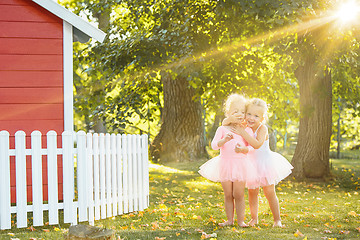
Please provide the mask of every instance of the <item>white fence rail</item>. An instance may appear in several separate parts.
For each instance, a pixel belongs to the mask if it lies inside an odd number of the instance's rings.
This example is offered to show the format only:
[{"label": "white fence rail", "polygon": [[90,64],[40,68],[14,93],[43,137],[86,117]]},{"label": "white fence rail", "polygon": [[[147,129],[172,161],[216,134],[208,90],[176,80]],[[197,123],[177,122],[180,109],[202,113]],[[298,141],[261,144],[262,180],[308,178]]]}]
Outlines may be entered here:
[{"label": "white fence rail", "polygon": [[[94,221],[135,211],[141,211],[149,206],[148,140],[147,135],[93,134],[81,131],[76,133],[66,131],[62,133],[62,148],[57,148],[57,135],[56,131],[50,131],[46,134],[47,148],[43,150],[41,141],[42,137],[38,130],[31,133],[31,149],[26,149],[26,139],[25,132],[19,130],[15,135],[15,149],[9,149],[9,133],[1,130],[0,135],[0,229],[11,229],[11,215],[16,213],[16,227],[20,228],[27,227],[28,211],[33,213],[33,226],[42,226],[44,222],[44,213],[47,214],[49,224],[59,224],[59,210],[63,209],[64,223],[74,223],[86,221],[94,225]],[[16,180],[16,204],[11,204],[10,175],[10,157],[15,156]],[[31,156],[32,186],[32,202],[27,202],[26,156]],[[45,154],[47,161],[48,192],[47,202],[43,202],[42,162]],[[62,155],[63,179],[63,200],[59,202],[58,193],[58,155]]]}]

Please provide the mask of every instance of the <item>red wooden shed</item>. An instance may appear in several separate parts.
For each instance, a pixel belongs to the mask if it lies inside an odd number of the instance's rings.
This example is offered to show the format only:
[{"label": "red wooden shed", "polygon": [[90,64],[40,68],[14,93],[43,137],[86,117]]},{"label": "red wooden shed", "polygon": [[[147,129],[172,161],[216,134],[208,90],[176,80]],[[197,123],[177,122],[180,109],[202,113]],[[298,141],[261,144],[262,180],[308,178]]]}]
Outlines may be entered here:
[{"label": "red wooden shed", "polygon": [[[29,137],[33,130],[38,130],[44,135],[51,130],[55,130],[58,134],[59,147],[61,147],[61,133],[65,130],[73,131],[73,41],[87,42],[91,37],[101,42],[105,39],[105,33],[63,7],[51,0],[0,0],[0,130],[7,130],[11,137],[10,147],[14,149],[14,135],[16,131],[23,130]],[[11,201],[15,203],[15,169],[14,158],[11,163],[11,180],[12,192]],[[28,201],[31,201],[31,174],[30,168],[27,173],[28,195]],[[43,162],[43,172],[44,192],[47,192],[46,158]],[[62,169],[61,161],[59,161],[59,179],[62,183]],[[60,183],[59,190],[59,198],[62,199],[62,187]],[[27,168],[31,167],[31,159],[27,159]],[[28,136],[26,144],[30,147],[30,139]],[[45,140],[42,145],[47,145]]]}]

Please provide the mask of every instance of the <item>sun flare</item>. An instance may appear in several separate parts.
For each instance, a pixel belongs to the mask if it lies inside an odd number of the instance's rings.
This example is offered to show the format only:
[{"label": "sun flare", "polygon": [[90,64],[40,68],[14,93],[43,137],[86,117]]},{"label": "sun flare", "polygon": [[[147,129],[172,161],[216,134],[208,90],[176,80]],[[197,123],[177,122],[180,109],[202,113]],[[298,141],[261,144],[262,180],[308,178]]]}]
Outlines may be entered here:
[{"label": "sun flare", "polygon": [[360,9],[359,8],[358,4],[354,1],[350,1],[348,2],[343,4],[339,9],[336,16],[340,21],[344,23],[348,23],[355,20],[357,16]]}]

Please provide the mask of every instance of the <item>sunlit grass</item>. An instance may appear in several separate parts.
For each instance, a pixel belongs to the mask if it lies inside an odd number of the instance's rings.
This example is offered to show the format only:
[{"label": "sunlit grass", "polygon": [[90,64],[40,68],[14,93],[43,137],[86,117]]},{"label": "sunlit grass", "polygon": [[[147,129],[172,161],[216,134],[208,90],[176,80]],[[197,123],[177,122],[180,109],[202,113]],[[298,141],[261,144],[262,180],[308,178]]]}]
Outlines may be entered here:
[{"label": "sunlit grass", "polygon": [[151,171],[154,171],[162,173],[176,173],[187,174],[191,173],[189,171],[181,170],[158,164],[150,164],[149,168],[150,168]]},{"label": "sunlit grass", "polygon": [[[213,183],[201,177],[197,172],[198,168],[205,160],[195,162],[160,164],[150,164],[150,207],[142,211],[130,213],[104,220],[96,221],[96,226],[113,229],[118,239],[201,239],[202,233],[211,234],[216,233],[216,239],[230,240],[235,239],[328,239],[360,239],[360,191],[356,182],[359,182],[359,171],[354,168],[343,168],[343,164],[347,163],[348,159],[333,161],[335,180],[327,182],[301,182],[286,180],[277,185],[277,192],[280,204],[282,221],[286,228],[278,229],[272,228],[272,215],[266,200],[261,190],[260,196],[259,225],[255,228],[240,228],[236,226],[226,227],[219,227],[218,223],[225,220],[224,206],[222,189],[220,183]],[[16,221],[14,217],[13,229],[0,232],[0,239],[28,239],[32,238],[43,239],[62,239],[69,225],[50,226],[21,229],[15,229]],[[246,212],[246,220],[250,219],[248,206]]]}]

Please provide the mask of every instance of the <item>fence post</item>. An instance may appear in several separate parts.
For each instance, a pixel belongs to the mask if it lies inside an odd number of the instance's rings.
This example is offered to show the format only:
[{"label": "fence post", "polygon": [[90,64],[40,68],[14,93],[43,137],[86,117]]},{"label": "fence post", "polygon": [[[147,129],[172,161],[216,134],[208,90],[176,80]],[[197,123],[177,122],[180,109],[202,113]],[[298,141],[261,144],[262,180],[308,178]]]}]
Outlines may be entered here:
[{"label": "fence post", "polygon": [[87,172],[86,174],[87,178],[86,183],[87,181],[87,203],[88,207],[89,223],[90,225],[94,225],[94,178],[93,155],[93,145],[92,136],[91,132],[86,134],[87,139],[86,144],[86,150],[87,154],[86,158]]},{"label": "fence post", "polygon": [[105,183],[106,176],[105,153],[105,137],[104,133],[100,133],[99,136],[99,143],[100,163],[100,198],[101,212],[100,210],[101,215],[101,219],[105,219],[106,217],[106,191],[105,186],[106,188],[106,181]]},{"label": "fence post", "polygon": [[112,174],[111,172],[112,180],[112,204],[113,210],[112,208],[113,214],[113,216],[117,216],[117,178],[120,176],[117,176],[117,164],[116,157],[117,153],[116,144],[116,136],[113,132],[110,137],[111,147],[111,156],[112,168],[111,166]]},{"label": "fence post", "polygon": [[64,131],[62,134],[63,159],[63,186],[64,218],[64,222],[69,223],[76,224],[77,220],[77,212],[73,205],[74,193],[74,161],[73,156],[74,158],[73,149],[73,136],[72,132],[68,131]]},{"label": "fence post", "polygon": [[137,139],[138,135],[133,135],[132,140],[132,157],[133,155],[132,162],[132,172],[133,178],[132,176],[133,186],[133,211],[138,211],[139,209],[139,203],[138,201],[139,197],[138,178],[139,173],[138,170],[138,158],[139,154],[138,153],[139,149],[137,149]]},{"label": "fence post", "polygon": [[117,181],[118,179],[117,185],[118,189],[117,193],[118,195],[117,199],[118,203],[118,215],[122,214],[123,212],[123,187],[122,183],[123,175],[123,166],[122,161],[123,163],[122,154],[122,141],[121,134],[117,134],[116,137],[117,141],[116,142],[117,154],[116,158],[117,156],[116,162],[117,160]]},{"label": "fence post", "polygon": [[31,160],[32,164],[32,189],[33,211],[33,226],[39,226],[43,225],[43,195],[42,172],[42,167],[41,144],[41,132],[36,130],[31,133],[31,152],[32,156]]},{"label": "fence post", "polygon": [[26,174],[26,158],[25,151],[26,147],[25,140],[25,131],[17,131],[15,134],[15,156],[16,178],[16,212],[17,226],[18,228],[27,227],[27,209],[26,211],[27,203],[27,197]]},{"label": "fence post", "polygon": [[49,219],[49,223],[50,225],[57,224],[59,223],[58,210],[58,176],[57,153],[57,133],[52,130],[47,133],[47,146],[48,154],[47,158],[48,170],[48,193]]},{"label": "fence post", "polygon": [[134,202],[134,197],[133,190],[134,192],[133,183],[133,157],[132,146],[133,140],[132,142],[133,135],[128,135],[127,143],[128,149],[127,148],[128,158],[128,189],[129,207],[129,212],[133,212]]},{"label": "fence post", "polygon": [[144,177],[145,195],[146,201],[146,207],[150,206],[149,205],[149,165],[148,148],[148,135],[143,135],[143,145],[142,149],[143,153],[144,169],[145,174]]},{"label": "fence post", "polygon": [[11,205],[10,186],[10,170],[9,147],[9,133],[6,131],[1,131],[0,134],[0,191],[0,230],[7,229],[11,229],[11,214],[10,209]]},{"label": "fence post", "polygon": [[95,220],[99,220],[100,218],[100,174],[99,149],[99,135],[96,133],[94,133],[93,136],[93,144],[94,164],[94,194],[95,214]]},{"label": "fence post", "polygon": [[129,211],[129,195],[128,176],[128,153],[127,155],[128,149],[128,140],[127,135],[123,134],[122,137],[122,143],[123,169],[123,190],[124,208],[124,213],[128,213]]},{"label": "fence post", "polygon": [[138,165],[138,184],[139,194],[138,198],[139,206],[139,210],[143,211],[145,207],[143,206],[145,205],[144,198],[144,189],[145,187],[143,179],[144,177],[144,173],[143,169],[144,167],[142,149],[142,135],[138,135],[137,138],[137,145],[138,159],[137,157]]},{"label": "fence post", "polygon": [[79,217],[79,221],[88,221],[87,206],[87,198],[86,193],[87,189],[86,172],[87,165],[86,167],[86,135],[84,131],[80,131],[76,134],[77,138],[77,187],[78,199]]},{"label": "fence post", "polygon": [[105,138],[105,172],[106,182],[105,180],[106,186],[106,200],[107,218],[112,217],[112,213],[111,198],[112,200],[111,191],[112,190],[111,183],[111,177],[112,179],[111,172],[111,158],[110,139],[110,134],[108,133],[106,133]]}]

